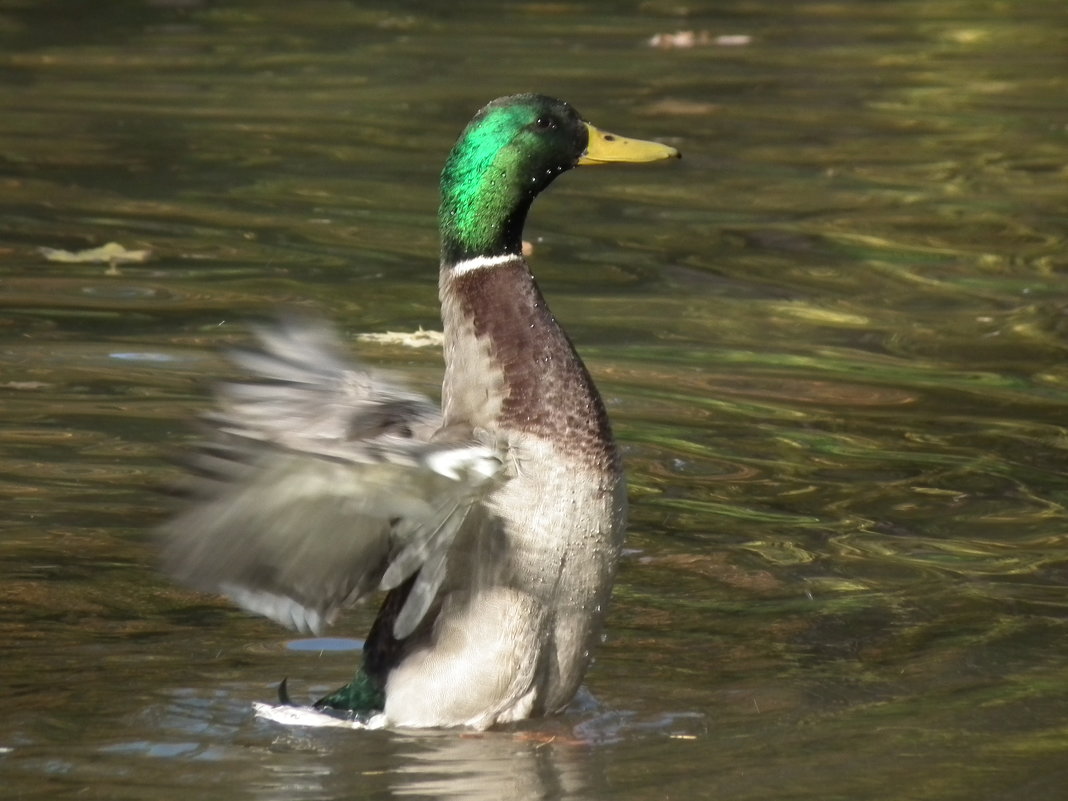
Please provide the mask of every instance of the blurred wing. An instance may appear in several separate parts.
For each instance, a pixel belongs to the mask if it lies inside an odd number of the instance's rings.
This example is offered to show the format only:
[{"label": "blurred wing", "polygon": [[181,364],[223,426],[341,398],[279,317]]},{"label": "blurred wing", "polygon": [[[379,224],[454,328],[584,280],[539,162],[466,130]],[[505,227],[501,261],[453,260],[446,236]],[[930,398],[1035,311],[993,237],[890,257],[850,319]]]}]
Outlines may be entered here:
[{"label": "blurred wing", "polygon": [[222,384],[217,391],[218,410],[206,417],[207,435],[192,463],[188,506],[162,528],[164,565],[177,579],[199,589],[226,594],[241,606],[299,631],[319,633],[345,607],[377,588],[391,589],[418,573],[393,629],[396,637],[408,636],[431,606],[443,579],[449,549],[472,507],[480,501],[503,471],[501,454],[471,438],[429,443],[440,424],[440,411],[426,399],[369,370],[347,363],[331,330],[302,321],[289,321],[256,331],[262,348],[233,352],[232,359],[254,377],[250,382]]}]

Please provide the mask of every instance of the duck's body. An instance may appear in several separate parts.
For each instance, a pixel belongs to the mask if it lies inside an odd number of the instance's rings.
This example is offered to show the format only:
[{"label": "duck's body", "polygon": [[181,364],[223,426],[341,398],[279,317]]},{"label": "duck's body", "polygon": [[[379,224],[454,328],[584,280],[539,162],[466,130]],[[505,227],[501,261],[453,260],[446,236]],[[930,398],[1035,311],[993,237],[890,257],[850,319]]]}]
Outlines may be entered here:
[{"label": "duck's body", "polygon": [[550,312],[520,251],[523,221],[532,199],[560,173],[578,163],[612,160],[646,161],[678,155],[672,148],[599,134],[563,102],[527,94],[493,101],[468,124],[442,175],[442,253],[440,283],[446,366],[440,411],[368,370],[343,363],[328,331],[296,322],[260,334],[264,351],[234,357],[260,380],[221,388],[215,438],[202,462],[201,500],[165,527],[169,569],[196,586],[228,594],[242,605],[299,629],[317,631],[344,607],[377,588],[388,590],[355,681],[319,703],[363,713],[380,712],[386,725],[410,727],[468,726],[479,729],[563,709],[578,689],[602,623],[625,527],[625,488],[621,464],[601,398],[571,343]]},{"label": "duck's body", "polygon": [[[386,680],[386,719],[403,725],[444,726],[462,722],[475,728],[557,711],[571,700],[585,671],[607,602],[625,526],[626,499],[622,469],[601,398],[562,330],[555,324],[522,258],[462,273],[446,268],[441,278],[446,364],[443,432],[479,439],[505,455],[506,478],[471,514],[451,557],[459,564],[446,575],[460,577],[454,586],[444,586],[441,595],[450,630],[442,638],[429,631],[425,643],[416,639]],[[438,649],[443,640],[451,644],[445,657]],[[425,698],[438,696],[442,702],[427,706]],[[472,583],[471,566],[482,575]]]}]

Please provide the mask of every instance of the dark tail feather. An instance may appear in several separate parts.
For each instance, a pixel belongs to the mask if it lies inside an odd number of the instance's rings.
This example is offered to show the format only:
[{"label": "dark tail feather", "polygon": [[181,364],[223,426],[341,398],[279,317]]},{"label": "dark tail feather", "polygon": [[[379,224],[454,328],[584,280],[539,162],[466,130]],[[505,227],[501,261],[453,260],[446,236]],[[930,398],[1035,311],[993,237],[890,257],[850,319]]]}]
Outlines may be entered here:
[{"label": "dark tail feather", "polygon": [[288,677],[282,679],[278,687],[278,698],[281,705],[286,706],[295,706],[290,698],[287,687]]}]

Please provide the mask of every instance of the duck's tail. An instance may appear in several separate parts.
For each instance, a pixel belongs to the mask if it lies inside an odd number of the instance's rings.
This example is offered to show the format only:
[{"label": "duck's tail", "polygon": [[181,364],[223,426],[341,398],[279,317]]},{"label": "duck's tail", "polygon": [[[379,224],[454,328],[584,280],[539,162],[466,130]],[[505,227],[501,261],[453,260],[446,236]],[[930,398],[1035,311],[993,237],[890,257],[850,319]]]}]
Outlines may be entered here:
[{"label": "duck's tail", "polygon": [[[325,696],[314,703],[315,709],[331,709],[362,713],[372,713],[381,712],[384,708],[384,693],[375,680],[371,678],[361,665],[352,682]],[[280,698],[285,684],[284,680],[279,688]],[[284,698],[281,703],[289,703]]]}]

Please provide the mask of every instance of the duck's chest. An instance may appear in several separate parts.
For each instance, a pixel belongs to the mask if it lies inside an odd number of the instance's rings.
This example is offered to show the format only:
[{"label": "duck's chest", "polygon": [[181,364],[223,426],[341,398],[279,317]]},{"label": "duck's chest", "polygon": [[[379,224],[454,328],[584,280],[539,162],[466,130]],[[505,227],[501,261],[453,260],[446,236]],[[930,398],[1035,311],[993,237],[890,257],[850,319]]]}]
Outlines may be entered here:
[{"label": "duck's chest", "polygon": [[508,438],[530,438],[546,444],[544,458],[559,461],[560,454],[569,455],[584,473],[619,473],[619,458],[601,396],[567,336],[557,323],[522,259],[516,258],[509,262],[461,273],[443,273],[441,285],[442,314],[445,332],[445,376],[442,395],[445,423]]},{"label": "duck's chest", "polygon": [[445,340],[446,373],[443,388],[445,427],[470,430],[475,437],[502,450],[509,478],[486,503],[503,536],[513,576],[531,587],[548,583],[550,592],[563,588],[606,586],[622,539],[625,514],[625,494],[621,463],[601,397],[571,343],[553,317],[524,262],[519,258],[487,268],[443,275],[441,290]]}]

